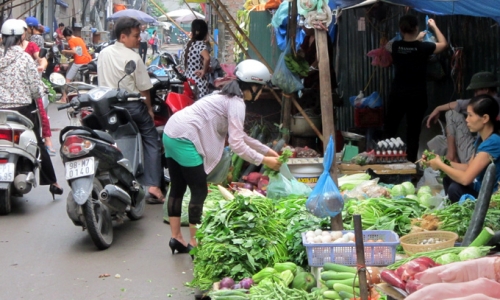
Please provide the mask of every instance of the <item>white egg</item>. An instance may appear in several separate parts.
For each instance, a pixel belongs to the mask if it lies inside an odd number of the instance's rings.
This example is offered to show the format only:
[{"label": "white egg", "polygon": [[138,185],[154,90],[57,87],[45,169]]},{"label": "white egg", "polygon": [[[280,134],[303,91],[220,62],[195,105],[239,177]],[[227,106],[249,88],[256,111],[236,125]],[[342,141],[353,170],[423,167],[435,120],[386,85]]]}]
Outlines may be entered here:
[{"label": "white egg", "polygon": [[318,236],[318,235],[322,235],[322,232],[324,232],[320,229],[316,229],[315,231],[315,235]]},{"label": "white egg", "polygon": [[331,232],[332,239],[335,240],[336,240],[342,237],[342,232],[340,231],[335,231]]},{"label": "white egg", "polygon": [[355,234],[352,232],[348,232],[347,234],[349,238],[349,240],[353,240],[355,238]]},{"label": "white egg", "polygon": [[336,243],[344,243],[344,240],[341,238],[337,239],[333,242]]},{"label": "white egg", "polygon": [[330,232],[326,231],[323,231],[322,234],[322,236],[331,236]]},{"label": "white egg", "polygon": [[316,236],[314,239],[314,242],[317,243],[322,243],[322,238],[320,236]]},{"label": "white egg", "polygon": [[306,234],[307,239],[308,238],[311,237],[315,237],[316,236],[314,232],[312,231],[308,231]]},{"label": "white egg", "polygon": [[331,236],[329,235],[325,236],[323,236],[321,237],[322,241],[322,243],[330,243],[331,241]]}]

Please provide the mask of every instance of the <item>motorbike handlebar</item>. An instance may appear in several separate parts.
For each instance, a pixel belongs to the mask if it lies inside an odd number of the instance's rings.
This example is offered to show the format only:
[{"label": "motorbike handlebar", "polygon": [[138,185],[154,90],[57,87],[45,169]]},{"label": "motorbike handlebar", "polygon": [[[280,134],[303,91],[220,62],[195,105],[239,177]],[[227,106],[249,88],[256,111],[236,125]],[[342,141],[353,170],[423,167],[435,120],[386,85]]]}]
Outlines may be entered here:
[{"label": "motorbike handlebar", "polygon": [[62,105],[57,108],[58,111],[68,108],[72,106],[71,103],[67,103],[67,104]]}]

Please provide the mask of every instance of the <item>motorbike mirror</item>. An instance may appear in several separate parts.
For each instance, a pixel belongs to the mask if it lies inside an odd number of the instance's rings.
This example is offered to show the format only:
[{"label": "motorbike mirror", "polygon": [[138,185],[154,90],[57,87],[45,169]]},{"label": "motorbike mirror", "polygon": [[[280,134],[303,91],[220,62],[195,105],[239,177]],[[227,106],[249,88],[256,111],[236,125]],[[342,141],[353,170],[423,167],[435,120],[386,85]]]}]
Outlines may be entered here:
[{"label": "motorbike mirror", "polygon": [[136,69],[136,65],[135,61],[131,61],[133,60],[129,61],[128,61],[125,67],[125,72],[127,75],[131,75]]},{"label": "motorbike mirror", "polygon": [[47,49],[45,48],[41,48],[39,52],[39,57],[42,58],[46,57],[47,53]]},{"label": "motorbike mirror", "polygon": [[64,86],[66,84],[66,80],[64,76],[62,74],[54,72],[49,77],[49,81],[54,85],[60,87]]}]

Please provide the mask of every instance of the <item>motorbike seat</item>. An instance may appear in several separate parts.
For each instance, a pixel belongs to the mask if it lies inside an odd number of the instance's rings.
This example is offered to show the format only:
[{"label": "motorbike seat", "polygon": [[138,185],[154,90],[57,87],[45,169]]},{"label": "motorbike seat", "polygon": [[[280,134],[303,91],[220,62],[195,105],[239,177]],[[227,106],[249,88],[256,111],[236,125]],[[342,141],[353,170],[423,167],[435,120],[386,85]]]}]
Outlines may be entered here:
[{"label": "motorbike seat", "polygon": [[97,87],[97,86],[90,85],[82,82],[83,83],[77,82],[73,82],[69,84],[71,85],[71,87],[75,88],[81,91],[84,90],[84,91],[88,91],[93,89]]},{"label": "motorbike seat", "polygon": [[6,121],[9,122],[13,122],[21,124],[26,127],[32,129],[34,125],[33,124],[28,118],[21,116],[23,115],[12,113],[8,113]]},{"label": "motorbike seat", "polygon": [[[94,130],[94,132],[99,136],[99,140],[100,139],[111,144],[115,144],[115,140],[111,137],[111,135],[106,132],[99,130]],[[72,131],[67,135],[70,136],[76,135],[89,136],[90,138],[91,134],[89,131],[81,129],[77,129]]]}]

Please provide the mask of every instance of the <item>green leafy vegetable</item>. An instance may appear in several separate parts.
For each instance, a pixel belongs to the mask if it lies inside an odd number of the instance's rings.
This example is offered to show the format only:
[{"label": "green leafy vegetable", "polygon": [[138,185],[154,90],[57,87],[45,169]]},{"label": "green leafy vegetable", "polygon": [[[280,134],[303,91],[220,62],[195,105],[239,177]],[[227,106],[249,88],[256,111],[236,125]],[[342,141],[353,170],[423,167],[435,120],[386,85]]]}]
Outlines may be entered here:
[{"label": "green leafy vegetable", "polygon": [[[423,155],[424,156],[426,157],[425,161],[422,161],[422,165],[425,167],[427,167],[427,161],[434,159],[436,156],[437,155],[428,150],[424,150]],[[446,165],[451,166],[451,162],[444,156],[441,156],[441,159]],[[443,178],[447,175],[441,170],[440,169],[440,174],[441,178]]]},{"label": "green leafy vegetable", "polygon": [[[280,156],[279,155],[278,161],[282,163],[282,164],[287,163],[288,159],[293,155],[292,151],[289,149],[285,149]],[[276,171],[272,169],[267,166],[265,166],[265,170],[264,175],[271,177],[276,177],[279,173],[279,171]]]}]

